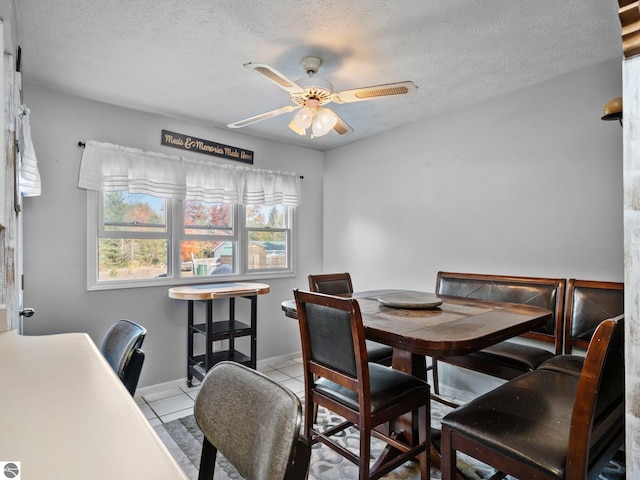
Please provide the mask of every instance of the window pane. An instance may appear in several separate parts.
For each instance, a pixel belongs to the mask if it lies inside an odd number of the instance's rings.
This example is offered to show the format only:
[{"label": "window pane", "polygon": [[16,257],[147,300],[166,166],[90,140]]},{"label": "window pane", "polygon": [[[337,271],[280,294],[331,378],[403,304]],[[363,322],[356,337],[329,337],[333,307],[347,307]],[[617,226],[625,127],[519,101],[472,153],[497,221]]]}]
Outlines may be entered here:
[{"label": "window pane", "polygon": [[249,238],[248,253],[248,270],[265,269],[282,269],[287,268],[287,237],[286,232],[250,231],[248,233]]},{"label": "window pane", "polygon": [[183,241],[181,244],[181,276],[183,277],[234,273],[235,258],[235,242],[190,241]]},{"label": "window pane", "polygon": [[284,207],[281,205],[276,205],[272,206],[246,206],[246,227],[263,228],[285,228],[285,224]]},{"label": "window pane", "polygon": [[184,204],[185,234],[192,235],[232,235],[232,205],[217,203],[211,203],[192,200],[186,200]]},{"label": "window pane", "polygon": [[99,242],[99,270],[98,281],[145,279],[167,275],[167,262],[168,240],[161,239],[101,238]]},{"label": "window pane", "polygon": [[137,231],[166,232],[166,199],[143,194],[133,194],[126,192],[105,192],[103,198],[103,207],[104,227],[105,231]]}]

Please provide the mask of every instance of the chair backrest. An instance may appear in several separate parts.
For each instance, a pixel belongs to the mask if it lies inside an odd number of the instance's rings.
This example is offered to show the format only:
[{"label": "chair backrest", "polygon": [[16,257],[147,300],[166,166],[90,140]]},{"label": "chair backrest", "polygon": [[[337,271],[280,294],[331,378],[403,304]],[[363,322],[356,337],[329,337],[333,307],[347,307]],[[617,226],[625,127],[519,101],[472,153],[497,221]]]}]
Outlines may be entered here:
[{"label": "chair backrest", "polygon": [[563,327],[564,302],[566,279],[510,276],[444,272],[437,272],[436,294],[452,296],[473,298],[483,300],[524,304],[536,306],[550,310],[554,313],[548,323],[521,336],[555,344],[555,354],[562,354],[564,332]]},{"label": "chair backrest", "polygon": [[358,393],[361,411],[369,411],[367,404],[370,400],[369,394],[370,384],[364,326],[359,305],[356,299],[335,297],[326,294],[294,290],[300,328],[303,358],[305,367],[305,382],[312,381],[314,375],[326,378],[342,386]]},{"label": "chair backrest", "polygon": [[588,348],[579,382],[572,416],[567,459],[566,480],[593,478],[589,473],[600,471],[622,444],[624,440],[625,408],[624,401],[625,390],[624,345],[624,323],[623,314],[615,318],[602,321],[596,329]]},{"label": "chair backrest", "polygon": [[314,292],[323,293],[333,295],[353,293],[353,287],[350,275],[349,273],[337,273],[333,274],[308,275],[309,285],[309,291]]},{"label": "chair backrest", "polygon": [[242,477],[258,480],[305,479],[308,471],[310,452],[309,443],[300,434],[302,415],[300,401],[293,393],[259,372],[237,363],[224,361],[217,364],[209,371],[203,381],[195,403],[194,416],[207,441],[231,463]]},{"label": "chair backrest", "polygon": [[144,353],[141,349],[142,344],[147,332],[145,328],[138,324],[129,320],[123,319],[114,323],[109,329],[105,335],[100,350],[105,358],[133,396],[137,385],[144,360]]},{"label": "chair backrest", "polygon": [[568,284],[567,303],[565,321],[564,353],[571,354],[574,346],[586,349],[596,328],[603,320],[615,317],[624,313],[624,284],[617,282],[606,282],[570,279]]}]

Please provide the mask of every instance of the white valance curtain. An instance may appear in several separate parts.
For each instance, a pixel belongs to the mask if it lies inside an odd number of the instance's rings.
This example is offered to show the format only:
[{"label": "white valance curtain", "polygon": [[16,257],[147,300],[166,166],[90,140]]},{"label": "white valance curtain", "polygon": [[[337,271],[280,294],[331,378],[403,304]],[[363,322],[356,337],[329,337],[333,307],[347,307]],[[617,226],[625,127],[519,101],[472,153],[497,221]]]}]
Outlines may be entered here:
[{"label": "white valance curtain", "polygon": [[248,205],[276,205],[295,206],[299,204],[300,190],[300,178],[293,173],[263,170],[239,166],[216,164],[210,161],[171,156],[102,142],[88,141],[83,152],[78,187],[88,189],[102,191],[125,191],[152,195],[161,197],[230,204],[237,203]]}]

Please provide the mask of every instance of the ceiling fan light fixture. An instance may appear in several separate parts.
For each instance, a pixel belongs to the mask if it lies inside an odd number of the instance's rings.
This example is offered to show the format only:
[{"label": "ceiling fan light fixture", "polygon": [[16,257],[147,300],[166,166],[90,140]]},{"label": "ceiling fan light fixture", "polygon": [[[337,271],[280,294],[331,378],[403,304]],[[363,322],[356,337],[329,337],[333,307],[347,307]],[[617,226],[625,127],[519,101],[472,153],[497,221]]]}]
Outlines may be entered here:
[{"label": "ceiling fan light fixture", "polygon": [[288,125],[289,128],[296,133],[301,136],[305,136],[306,134],[306,129],[303,128],[299,126],[294,117]]},{"label": "ceiling fan light fixture", "polygon": [[314,112],[310,107],[305,106],[296,113],[293,120],[300,128],[305,129],[310,128],[314,117]]},{"label": "ceiling fan light fixture", "polygon": [[318,137],[322,136],[326,134],[336,125],[337,121],[336,117],[331,110],[324,108],[320,108],[317,112],[312,124],[312,132],[314,137]]}]

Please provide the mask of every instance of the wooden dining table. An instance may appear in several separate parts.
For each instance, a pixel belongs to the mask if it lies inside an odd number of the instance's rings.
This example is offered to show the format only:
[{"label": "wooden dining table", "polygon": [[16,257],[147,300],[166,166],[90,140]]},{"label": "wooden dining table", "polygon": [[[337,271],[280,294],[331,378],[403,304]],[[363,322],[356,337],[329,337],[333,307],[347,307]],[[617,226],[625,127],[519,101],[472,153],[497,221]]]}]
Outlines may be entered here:
[{"label": "wooden dining table", "polygon": [[[423,356],[440,357],[462,355],[474,352],[524,333],[544,324],[553,315],[550,310],[529,305],[487,301],[468,298],[441,296],[442,304],[431,308],[394,308],[383,305],[378,299],[383,298],[387,299],[394,295],[403,296],[409,293],[423,293],[407,290],[389,289],[358,292],[349,295],[358,300],[367,338],[394,347],[393,367],[425,379],[426,368]],[[282,302],[282,309],[288,317],[298,318],[294,299]]]},{"label": "wooden dining table", "polygon": [[[358,300],[367,338],[394,347],[393,368],[409,373],[423,379],[427,378],[425,356],[430,356],[435,358],[468,354],[517,336],[544,324],[552,317],[552,311],[531,305],[486,301],[462,297],[439,296],[441,304],[427,308],[394,308],[382,303],[381,299],[387,300],[394,297],[403,298],[409,295],[419,295],[425,293],[408,290],[389,289],[358,292],[348,295]],[[280,305],[287,317],[297,318],[295,300],[287,300]],[[400,420],[400,426],[407,436],[411,436],[415,428],[408,423],[411,419]],[[431,456],[433,464],[439,467],[440,461],[439,451],[432,446]],[[447,403],[446,399],[436,397],[436,399]]]}]

